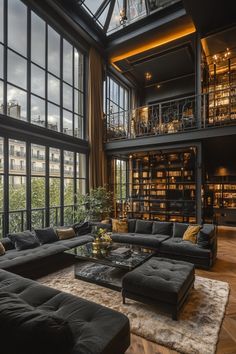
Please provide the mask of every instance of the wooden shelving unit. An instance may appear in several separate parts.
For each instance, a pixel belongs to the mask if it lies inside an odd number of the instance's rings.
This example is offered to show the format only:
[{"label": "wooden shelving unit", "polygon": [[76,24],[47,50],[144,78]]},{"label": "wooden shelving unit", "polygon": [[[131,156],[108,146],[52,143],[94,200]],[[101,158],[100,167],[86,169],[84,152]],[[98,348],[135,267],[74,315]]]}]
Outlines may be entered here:
[{"label": "wooden shelving unit", "polygon": [[132,157],[129,162],[130,172],[130,192],[129,198],[130,202],[129,209],[127,213],[129,217],[148,219],[157,219],[169,221],[190,222],[196,222],[196,164],[195,149],[192,148],[184,150],[171,152],[142,154],[138,154]]}]

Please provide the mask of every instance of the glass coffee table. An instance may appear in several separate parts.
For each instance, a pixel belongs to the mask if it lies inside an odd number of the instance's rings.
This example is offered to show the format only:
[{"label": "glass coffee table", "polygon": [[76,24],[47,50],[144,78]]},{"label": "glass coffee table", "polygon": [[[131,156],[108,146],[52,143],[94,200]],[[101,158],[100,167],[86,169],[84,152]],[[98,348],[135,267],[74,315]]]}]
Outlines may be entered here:
[{"label": "glass coffee table", "polygon": [[92,242],[74,248],[65,252],[73,255],[76,261],[75,266],[75,278],[107,287],[116,290],[121,290],[122,277],[128,272],[142,264],[155,254],[156,252],[153,250],[138,246],[127,244],[112,243],[104,248],[102,247],[98,250],[96,246]]}]

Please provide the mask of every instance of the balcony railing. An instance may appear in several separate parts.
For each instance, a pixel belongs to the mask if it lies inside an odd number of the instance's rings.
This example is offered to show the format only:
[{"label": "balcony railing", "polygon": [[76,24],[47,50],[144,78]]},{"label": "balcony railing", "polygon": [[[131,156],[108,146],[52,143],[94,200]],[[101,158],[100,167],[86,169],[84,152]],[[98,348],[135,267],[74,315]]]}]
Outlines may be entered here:
[{"label": "balcony railing", "polygon": [[107,117],[106,126],[106,141],[125,139],[133,139],[138,137],[158,135],[163,135],[172,133],[183,132],[191,130],[204,129],[211,127],[227,125],[232,124],[236,124],[236,86],[225,89],[206,93],[198,96],[196,95],[186,97],[176,100],[171,100],[151,105],[141,107],[128,111],[124,111],[111,114]]}]

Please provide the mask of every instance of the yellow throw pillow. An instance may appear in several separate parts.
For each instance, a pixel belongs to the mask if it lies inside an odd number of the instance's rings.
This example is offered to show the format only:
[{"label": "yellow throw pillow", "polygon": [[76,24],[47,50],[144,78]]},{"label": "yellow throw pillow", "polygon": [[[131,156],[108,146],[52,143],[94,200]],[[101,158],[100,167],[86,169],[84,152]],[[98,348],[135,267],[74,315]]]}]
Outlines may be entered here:
[{"label": "yellow throw pillow", "polygon": [[184,233],[183,236],[183,240],[192,242],[192,243],[196,244],[197,242],[197,235],[201,228],[201,226],[199,225],[190,225]]},{"label": "yellow throw pillow", "polygon": [[75,232],[73,228],[69,228],[67,229],[58,229],[56,230],[58,238],[60,239],[58,240],[64,240],[72,238],[76,236]]},{"label": "yellow throw pillow", "polygon": [[128,221],[126,220],[112,219],[112,232],[115,233],[128,233]]},{"label": "yellow throw pillow", "polygon": [[5,253],[5,249],[2,243],[0,241],[0,256],[4,255]]}]

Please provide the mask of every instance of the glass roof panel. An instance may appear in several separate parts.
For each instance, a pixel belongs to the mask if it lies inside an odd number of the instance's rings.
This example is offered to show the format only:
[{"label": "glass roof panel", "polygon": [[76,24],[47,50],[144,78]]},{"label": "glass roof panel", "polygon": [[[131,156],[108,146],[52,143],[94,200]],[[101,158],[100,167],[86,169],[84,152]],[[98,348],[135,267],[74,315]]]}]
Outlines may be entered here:
[{"label": "glass roof panel", "polygon": [[[117,0],[77,0],[77,3],[83,7],[100,27],[101,27],[106,31],[107,29],[107,35],[119,30],[128,25],[140,19],[145,16],[148,16],[150,13],[158,11],[180,1],[180,0]],[[109,8],[114,5],[113,13],[109,14]],[[105,21],[110,14],[111,17],[109,21]],[[105,27],[105,22],[108,22],[106,26]],[[109,23],[108,29],[106,28]],[[126,3],[128,5],[123,5]]]},{"label": "glass roof panel", "polygon": [[84,0],[82,4],[83,7],[94,15],[100,6],[104,1],[105,0]]}]

